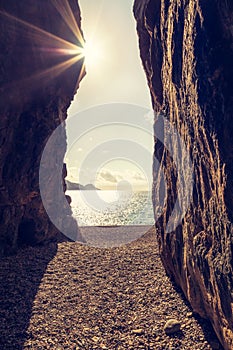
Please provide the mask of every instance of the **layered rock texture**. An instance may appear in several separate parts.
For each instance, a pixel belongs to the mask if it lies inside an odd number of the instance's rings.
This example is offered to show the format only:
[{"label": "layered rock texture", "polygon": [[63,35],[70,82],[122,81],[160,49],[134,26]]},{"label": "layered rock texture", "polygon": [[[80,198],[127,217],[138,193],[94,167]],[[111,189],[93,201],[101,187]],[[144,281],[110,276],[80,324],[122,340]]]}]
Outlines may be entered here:
[{"label": "layered rock texture", "polygon": [[[155,204],[162,184],[161,170],[165,175],[167,187],[167,195],[162,216],[157,220],[157,228],[161,257],[168,272],[182,288],[194,310],[202,316],[210,319],[217,334],[225,349],[233,349],[233,283],[232,266],[233,244],[232,231],[233,209],[233,125],[232,121],[233,109],[233,1],[177,0],[136,0],[134,6],[142,61],[148,80],[155,112],[163,116],[175,129],[184,143],[192,164],[193,184],[190,177],[185,177],[185,170],[180,178],[177,173],[180,169],[175,162],[182,153],[173,137],[172,153],[164,145],[167,140],[155,140],[155,156],[161,164],[161,169],[154,171],[154,198]],[[177,217],[177,221],[172,232],[167,226],[179,195],[182,201],[187,201],[186,192],[180,194],[180,189],[193,188],[191,199],[183,218]],[[162,130],[166,139],[166,130]],[[182,178],[183,187],[179,182]]]},{"label": "layered rock texture", "polygon": [[[63,239],[58,229],[52,224],[45,210],[40,196],[39,175],[40,162],[43,150],[50,136],[55,129],[67,116],[67,110],[72,100],[84,72],[82,60],[78,60],[75,48],[82,42],[80,29],[80,11],[76,0],[60,1],[44,1],[36,0],[18,1],[12,0],[6,1],[0,0],[0,133],[0,254],[6,253],[11,251],[21,244],[33,244],[55,239]],[[62,166],[66,147],[66,134],[64,125],[51,150],[50,164],[48,162],[46,197],[51,206],[56,206],[56,216],[68,225],[73,236],[77,233],[77,224],[71,217],[71,210],[64,196],[65,185],[66,167]]]}]

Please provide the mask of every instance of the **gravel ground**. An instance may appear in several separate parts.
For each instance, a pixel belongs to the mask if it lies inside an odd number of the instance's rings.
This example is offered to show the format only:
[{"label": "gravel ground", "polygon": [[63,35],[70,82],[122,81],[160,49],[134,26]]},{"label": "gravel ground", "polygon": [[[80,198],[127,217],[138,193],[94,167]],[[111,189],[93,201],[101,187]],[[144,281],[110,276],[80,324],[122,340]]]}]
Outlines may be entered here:
[{"label": "gravel ground", "polygon": [[91,226],[93,227],[88,226],[80,228],[80,232],[82,236],[88,245],[95,247],[102,248],[110,248],[117,247],[122,245],[127,244],[140,238],[154,226],[142,225],[137,225],[133,226],[129,226],[125,225],[126,226],[105,226],[104,228],[99,226]]},{"label": "gravel ground", "polygon": [[[71,243],[51,244],[45,247],[29,248],[22,250],[15,256],[0,260],[0,319],[0,349],[7,350],[32,349],[38,350],[47,349],[62,350],[95,349],[102,350],[124,349],[129,350],[150,349],[165,350],[182,349],[191,350],[222,349],[209,323],[194,315],[184,300],[180,291],[174,286],[166,275],[159,257],[154,230],[151,229],[144,237],[132,243],[120,247],[104,249]],[[181,330],[173,335],[166,335],[163,328],[167,320],[172,318],[178,319],[181,323]]]}]

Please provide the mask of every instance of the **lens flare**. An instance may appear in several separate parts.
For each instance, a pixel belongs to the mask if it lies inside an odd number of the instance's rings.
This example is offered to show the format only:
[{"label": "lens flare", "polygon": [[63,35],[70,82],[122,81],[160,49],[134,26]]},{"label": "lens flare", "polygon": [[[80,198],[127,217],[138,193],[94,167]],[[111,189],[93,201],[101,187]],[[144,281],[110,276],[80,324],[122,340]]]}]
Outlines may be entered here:
[{"label": "lens flare", "polygon": [[84,42],[82,34],[77,23],[73,12],[69,4],[68,0],[52,0],[52,2],[54,6],[60,14],[65,22],[71,30],[76,37],[78,41],[81,45],[82,47],[84,46]]},{"label": "lens flare", "polygon": [[[78,24],[76,21],[75,16],[67,0],[52,0],[53,5],[59,13],[66,24],[77,40],[76,44],[68,41],[33,24],[15,16],[5,11],[0,10],[0,17],[3,17],[8,20],[8,31],[15,30],[15,25],[17,22],[17,27],[21,37],[29,38],[34,43],[37,50],[49,55],[49,57],[54,56],[60,56],[59,62],[46,69],[37,70],[32,76],[26,76],[22,79],[9,83],[4,86],[8,89],[12,85],[17,86],[25,83],[30,84],[34,82],[34,80],[38,80],[42,78],[47,79],[52,79],[61,74],[79,61],[84,59],[84,40]],[[76,89],[79,84],[81,79],[85,73],[84,63],[82,63],[81,70],[77,80]]]}]

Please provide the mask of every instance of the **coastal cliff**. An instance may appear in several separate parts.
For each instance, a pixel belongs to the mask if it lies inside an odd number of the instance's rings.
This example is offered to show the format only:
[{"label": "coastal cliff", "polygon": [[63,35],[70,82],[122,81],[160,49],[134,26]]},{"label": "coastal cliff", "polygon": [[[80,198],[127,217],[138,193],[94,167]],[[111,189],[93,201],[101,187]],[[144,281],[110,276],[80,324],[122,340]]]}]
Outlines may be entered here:
[{"label": "coastal cliff", "polygon": [[[232,225],[233,215],[233,145],[231,136],[233,132],[232,116],[233,112],[233,32],[232,28],[233,12],[233,3],[229,1],[177,0],[136,0],[134,6],[142,62],[148,81],[155,113],[162,115],[173,126],[184,142],[192,164],[194,185],[188,178],[183,178],[185,185],[193,187],[192,200],[183,219],[171,233],[166,228],[178,195],[177,168],[173,161],[179,156],[179,149],[174,142],[172,156],[159,139],[155,140],[155,156],[160,162],[162,171],[165,175],[168,194],[162,216],[158,220],[156,224],[161,257],[167,271],[181,287],[195,312],[211,320],[213,326],[224,348],[229,350],[233,348],[233,301],[232,297],[233,283],[232,265],[233,245]],[[155,167],[153,192],[154,202],[163,179]]]},{"label": "coastal cliff", "polygon": [[[0,103],[0,145],[1,149],[0,156],[1,167],[0,172],[0,255],[12,252],[21,244],[35,244],[53,240],[66,239],[51,222],[45,210],[40,196],[39,171],[42,153],[47,142],[52,133],[67,117],[67,110],[75,94],[80,81],[84,74],[83,59],[77,59],[75,48],[81,46],[82,39],[80,10],[76,0],[61,1],[42,1],[36,0],[18,1],[12,0],[6,1],[0,0],[0,90],[1,94]],[[69,205],[65,202],[65,214],[62,205],[56,205],[64,202],[66,167],[62,166],[66,148],[66,134],[64,125],[54,148],[49,166],[50,170],[47,180],[47,200],[57,206],[57,215],[65,220],[73,234],[78,231],[77,224],[73,219]],[[61,184],[60,188],[55,188],[54,183]]]}]

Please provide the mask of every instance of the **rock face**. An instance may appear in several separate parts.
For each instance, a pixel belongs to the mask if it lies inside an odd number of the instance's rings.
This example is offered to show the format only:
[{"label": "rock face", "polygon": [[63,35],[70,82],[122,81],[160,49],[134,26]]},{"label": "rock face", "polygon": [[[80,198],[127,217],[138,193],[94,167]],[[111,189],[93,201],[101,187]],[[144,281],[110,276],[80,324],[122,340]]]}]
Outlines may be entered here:
[{"label": "rock face", "polygon": [[[72,100],[84,72],[82,60],[77,60],[77,54],[74,50],[82,41],[80,26],[80,11],[76,0],[60,1],[42,1],[36,0],[18,1],[12,0],[6,1],[0,0],[0,138],[0,253],[6,253],[15,249],[19,244],[32,244],[54,239],[61,239],[62,235],[51,222],[45,210],[40,196],[39,179],[39,171],[41,156],[46,143],[53,131],[67,116],[67,110]],[[76,223],[71,217],[71,210],[68,203],[63,203],[66,209],[65,214],[61,209],[64,198],[66,167],[62,167],[66,146],[66,134],[64,126],[54,149],[49,166],[50,170],[47,182],[47,198],[58,207],[57,216],[69,223],[71,232],[78,232]],[[59,189],[55,188],[54,183],[60,183]]]},{"label": "rock face", "polygon": [[[232,117],[233,113],[233,5],[232,1],[176,0],[135,0],[134,13],[136,18],[142,62],[147,76],[155,112],[163,115],[173,125],[183,141],[191,159],[194,182],[191,203],[183,218],[170,233],[166,228],[179,193],[179,184],[177,180],[177,168],[174,160],[180,151],[174,141],[172,155],[160,140],[155,141],[155,156],[159,161],[166,179],[167,195],[163,212],[156,223],[161,256],[167,271],[182,288],[194,310],[202,316],[210,319],[217,334],[225,349],[233,349],[233,282],[232,267],[233,245],[232,231],[233,209],[233,145],[232,141],[233,129]],[[162,178],[155,166],[153,195],[155,203]],[[184,184],[192,188],[192,181],[184,176]]]}]

